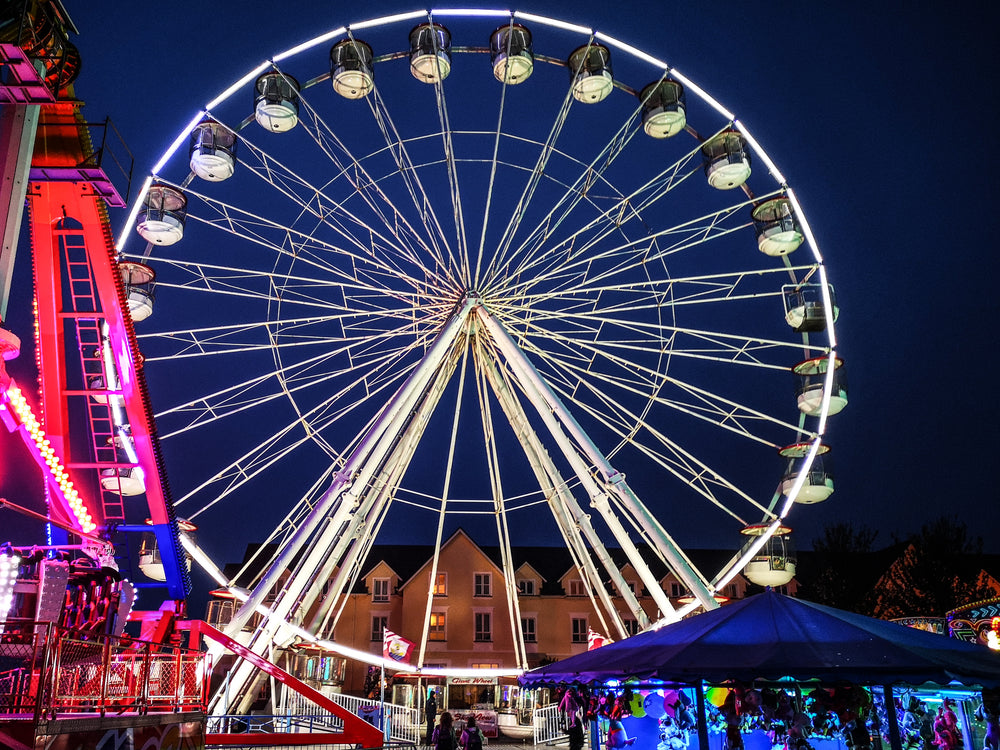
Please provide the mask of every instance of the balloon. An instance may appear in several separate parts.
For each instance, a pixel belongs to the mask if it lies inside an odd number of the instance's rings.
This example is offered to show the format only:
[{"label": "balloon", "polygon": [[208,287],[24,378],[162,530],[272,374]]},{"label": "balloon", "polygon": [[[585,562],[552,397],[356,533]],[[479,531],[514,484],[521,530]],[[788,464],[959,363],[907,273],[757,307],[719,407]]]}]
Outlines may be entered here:
[{"label": "balloon", "polygon": [[729,688],[713,687],[706,690],[705,696],[707,701],[718,708],[718,707],[722,707],[729,692]]},{"label": "balloon", "polygon": [[663,703],[663,696],[657,692],[651,692],[644,698],[643,707],[646,715],[658,720],[664,716],[666,712],[666,708]]},{"label": "balloon", "polygon": [[641,718],[645,716],[646,712],[644,706],[644,696],[637,692],[633,696],[629,706],[632,716],[636,718]]},{"label": "balloon", "polygon": [[677,690],[664,690],[663,705],[665,714],[672,718],[675,717],[675,711],[674,707],[677,703],[679,699]]}]

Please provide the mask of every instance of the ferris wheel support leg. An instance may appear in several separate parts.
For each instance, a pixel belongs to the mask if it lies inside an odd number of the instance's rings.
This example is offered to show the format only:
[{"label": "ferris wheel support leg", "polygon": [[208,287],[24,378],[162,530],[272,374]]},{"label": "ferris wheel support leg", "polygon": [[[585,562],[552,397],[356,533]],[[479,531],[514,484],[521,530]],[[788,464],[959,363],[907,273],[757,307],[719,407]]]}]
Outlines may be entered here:
[{"label": "ferris wheel support leg", "polygon": [[[590,521],[569,491],[557,468],[534,431],[522,406],[500,375],[491,359],[486,366],[487,375],[496,396],[519,440],[542,490],[548,498],[553,517],[568,547],[586,579],[597,581],[602,580],[580,536],[585,538],[603,566],[612,583],[624,598],[626,605],[643,629],[649,625],[648,617],[607,551]],[[599,584],[596,589],[604,609],[610,616],[620,637],[626,637],[627,632],[605,586]]]},{"label": "ferris wheel support leg", "polygon": [[[372,457],[359,471],[357,485],[366,488],[365,495],[345,532],[341,534],[312,585],[315,590],[314,600],[320,592],[323,583],[335,567],[339,565],[339,572],[330,585],[327,596],[332,606],[349,585],[351,572],[365,557],[375,534],[369,534],[365,544],[358,543],[366,529],[371,529],[381,515],[410,463],[429,420],[446,388],[457,363],[453,355],[439,368],[436,378],[413,413],[400,440],[395,439],[399,429],[387,431],[382,450],[375,450]],[[376,484],[372,479],[381,472],[387,476]],[[322,615],[326,621],[325,612],[319,611],[313,621],[314,625]],[[393,449],[386,459],[387,448]]]},{"label": "ferris wheel support leg", "polygon": [[[474,303],[467,299],[447,323],[412,374],[395,394],[376,422],[349,457],[329,488],[320,499],[313,510],[295,533],[227,627],[226,634],[232,637],[262,604],[268,593],[277,587],[280,593],[273,606],[267,624],[258,630],[250,644],[252,648],[277,636],[283,621],[301,601],[305,589],[321,590],[321,581],[316,580],[316,570],[324,567],[338,541],[342,552],[350,540],[344,530],[355,514],[361,499],[351,494],[344,496],[356,482],[364,486],[409,421],[410,413],[416,402],[426,391],[430,381],[439,370],[461,330]],[[289,567],[292,559],[321,527],[320,535],[312,545],[296,576],[282,585],[280,576]],[[254,678],[248,667],[240,665],[235,682],[241,706],[249,700]],[[216,694],[210,706],[211,712],[221,705],[222,695]]]},{"label": "ferris wheel support leg", "polygon": [[[414,394],[421,391],[447,353],[451,344],[463,325],[474,303],[467,299],[454,313],[414,371],[391,399],[377,421],[349,457],[329,488],[321,497],[314,508],[296,531],[226,630],[227,635],[238,633],[250,616],[263,601],[268,592],[279,583],[281,575],[305,543],[316,531],[337,503],[343,493],[353,482],[355,477],[387,430],[413,400]],[[346,513],[348,509],[342,504],[341,509]]]},{"label": "ferris wheel support leg", "polygon": [[[610,507],[607,493],[597,485],[590,473],[589,466],[580,454],[580,450],[585,451],[590,461],[596,465],[606,480],[616,472],[565,408],[502,325],[484,306],[477,307],[477,314],[490,331],[494,340],[521,382],[528,396],[591,498],[592,505],[599,511],[639,575],[654,601],[664,615],[669,616],[675,612],[660,584],[653,575],[621,523]],[[579,451],[562,428],[567,425],[580,447]]]}]

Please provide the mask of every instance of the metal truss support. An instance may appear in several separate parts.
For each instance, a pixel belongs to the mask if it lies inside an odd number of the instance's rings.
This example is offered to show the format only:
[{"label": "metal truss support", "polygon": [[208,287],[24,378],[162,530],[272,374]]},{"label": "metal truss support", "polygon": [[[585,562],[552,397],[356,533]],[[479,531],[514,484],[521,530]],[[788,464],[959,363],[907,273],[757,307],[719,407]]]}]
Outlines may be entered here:
[{"label": "metal truss support", "polygon": [[[611,508],[609,495],[613,495],[631,515],[681,581],[689,588],[705,609],[715,609],[718,605],[704,579],[689,563],[679,548],[630,488],[623,475],[614,468],[551,389],[494,315],[484,305],[477,308],[478,317],[485,325],[547,427],[591,497],[591,503],[599,511],[642,579],[644,584],[663,614],[669,618],[675,611],[658,582],[653,578],[640,554]],[[601,488],[591,474],[590,466],[594,466],[605,484]]]},{"label": "metal truss support", "polygon": [[[609,579],[623,598],[627,607],[642,628],[649,626],[649,619],[602,543],[587,514],[581,509],[538,436],[531,427],[523,407],[497,368],[494,360],[484,358],[484,365],[489,383],[518,439],[540,486],[547,498],[553,517],[593,599],[596,593],[621,639],[628,634],[591,557],[590,551],[597,557]],[[594,602],[595,610],[600,614],[602,610]]]},{"label": "metal truss support", "polygon": [[[324,582],[317,572],[336,559],[335,551],[343,552],[353,539],[348,530],[366,516],[359,495],[352,490],[356,487],[362,495],[376,468],[381,465],[410,423],[414,409],[432,386],[443,363],[448,359],[474,305],[474,299],[465,299],[448,321],[413,372],[396,393],[337,473],[330,488],[322,495],[311,512],[291,537],[226,629],[226,636],[235,637],[252,614],[263,607],[264,599],[273,591],[279,592],[265,624],[252,639],[251,647],[259,647],[276,635],[282,621],[306,615],[300,608],[302,594],[308,589],[318,593]],[[240,665],[230,682],[243,702],[252,698],[250,688],[255,678],[251,670]],[[283,583],[282,578],[292,567],[292,561],[309,544],[302,565],[295,567],[299,572]],[[209,711],[217,714],[222,707],[222,697],[218,694],[210,702]]]}]

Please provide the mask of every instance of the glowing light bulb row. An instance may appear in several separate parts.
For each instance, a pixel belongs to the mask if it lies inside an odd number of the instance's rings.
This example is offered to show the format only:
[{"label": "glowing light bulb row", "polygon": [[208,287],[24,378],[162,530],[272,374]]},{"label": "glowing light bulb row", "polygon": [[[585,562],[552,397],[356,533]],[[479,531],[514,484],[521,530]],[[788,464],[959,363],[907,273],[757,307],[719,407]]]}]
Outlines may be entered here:
[{"label": "glowing light bulb row", "polygon": [[21,560],[19,556],[3,552],[0,556],[0,632],[3,632],[3,625],[13,605],[14,599],[14,587],[18,574]]},{"label": "glowing light bulb row", "polygon": [[93,532],[97,527],[68,474],[45,435],[44,431],[18,387],[11,382],[6,392],[8,402],[15,412],[20,423],[35,445],[43,469],[57,486],[74,515],[81,529],[86,533]]}]

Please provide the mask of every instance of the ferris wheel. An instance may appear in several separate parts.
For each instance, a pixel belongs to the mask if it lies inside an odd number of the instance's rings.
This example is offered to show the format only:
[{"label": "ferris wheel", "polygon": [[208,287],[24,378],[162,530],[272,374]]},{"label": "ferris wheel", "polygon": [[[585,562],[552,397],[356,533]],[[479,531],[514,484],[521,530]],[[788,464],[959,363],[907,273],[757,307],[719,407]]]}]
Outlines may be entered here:
[{"label": "ferris wheel", "polygon": [[[626,633],[605,580],[643,628],[651,623],[606,549],[620,547],[667,619],[681,616],[650,570],[649,559],[670,569],[702,606],[713,607],[722,588],[784,533],[793,507],[827,499],[834,485],[823,465],[825,424],[848,400],[834,332],[837,307],[821,254],[790,184],[741,121],[679,70],[617,39],[579,25],[523,12],[438,10],[399,14],[332,30],[262,62],[214,99],[184,128],[147,178],[119,244],[125,280],[168,463],[178,511],[207,536],[236,533],[277,550],[264,569],[293,572],[270,611],[321,636],[338,622],[337,600],[363,573],[367,553],[382,538],[440,544],[456,526],[489,528],[501,552],[511,599],[517,600],[510,549],[543,533],[567,546],[610,633]],[[690,560],[692,547],[735,543],[742,531],[749,543],[720,569],[701,570]],[[247,618],[278,579],[263,576],[243,607]],[[292,637],[279,623],[265,637],[280,645]],[[332,603],[309,623],[303,618],[320,600]]]}]

